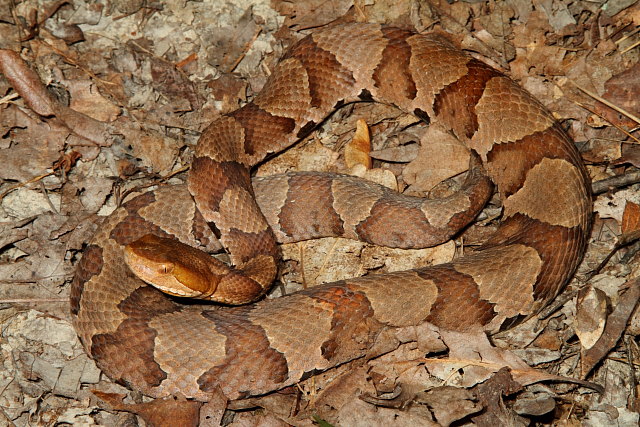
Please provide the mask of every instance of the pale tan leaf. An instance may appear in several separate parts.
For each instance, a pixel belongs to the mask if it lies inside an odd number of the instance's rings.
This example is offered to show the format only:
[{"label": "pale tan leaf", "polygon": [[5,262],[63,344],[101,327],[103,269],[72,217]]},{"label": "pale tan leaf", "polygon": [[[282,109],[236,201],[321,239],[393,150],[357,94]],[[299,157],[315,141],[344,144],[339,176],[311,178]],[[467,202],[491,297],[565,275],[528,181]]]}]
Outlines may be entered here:
[{"label": "pale tan leaf", "polygon": [[356,165],[360,164],[365,166],[366,169],[371,169],[372,165],[371,157],[368,155],[371,150],[371,143],[369,130],[367,124],[363,119],[358,119],[356,127],[356,131],[353,138],[345,147],[345,162],[348,168],[352,168]]},{"label": "pale tan leaf", "polygon": [[590,285],[587,285],[579,291],[577,299],[577,311],[574,323],[574,328],[584,350],[589,349],[598,341],[604,330],[606,322],[607,310],[607,298],[605,293],[601,290]]},{"label": "pale tan leaf", "polygon": [[120,109],[100,94],[94,83],[88,80],[73,80],[68,82],[68,86],[71,96],[71,102],[70,107],[74,110],[102,122],[110,122],[116,119],[120,114]]},{"label": "pale tan leaf", "polygon": [[457,175],[468,169],[469,155],[467,149],[454,137],[449,133],[436,126],[430,126],[421,139],[421,146],[417,156],[405,169],[403,173],[404,181],[411,185],[414,192],[424,192],[430,190],[439,183],[444,180]]}]

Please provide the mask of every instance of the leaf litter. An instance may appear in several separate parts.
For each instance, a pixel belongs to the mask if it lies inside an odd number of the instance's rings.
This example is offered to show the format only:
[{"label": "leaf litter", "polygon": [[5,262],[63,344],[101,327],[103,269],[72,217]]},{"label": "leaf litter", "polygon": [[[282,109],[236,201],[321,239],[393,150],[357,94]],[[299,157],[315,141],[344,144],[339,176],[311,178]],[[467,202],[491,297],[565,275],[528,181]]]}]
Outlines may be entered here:
[{"label": "leaf litter", "polygon": [[[594,180],[601,181],[594,230],[585,260],[554,311],[492,338],[442,336],[428,327],[408,328],[387,339],[399,348],[369,361],[356,361],[308,379],[297,386],[262,397],[232,403],[218,395],[182,422],[204,425],[446,425],[453,424],[638,425],[638,289],[637,200],[638,84],[640,6],[634,1],[578,2],[508,0],[501,2],[296,1],[115,2],[0,0],[0,160],[0,321],[2,325],[0,383],[0,420],[10,425],[130,425],[137,415],[158,426],[171,417],[180,402],[156,402],[150,411],[142,397],[106,380],[83,351],[68,320],[68,286],[82,249],[100,222],[127,194],[164,181],[180,182],[200,132],[210,121],[250,100],[260,89],[286,47],[311,29],[335,22],[367,21],[446,32],[453,41],[508,73],[547,105],[575,138]],[[468,161],[467,152],[415,119],[381,105],[361,104],[340,109],[310,137],[259,168],[258,175],[295,170],[347,171],[372,177],[405,192],[442,197],[458,188]],[[284,292],[366,273],[397,270],[450,260],[491,233],[500,206],[492,204],[460,238],[436,248],[409,252],[373,247],[339,238],[285,246]],[[354,137],[359,119],[370,129],[367,147],[346,163],[343,149]]]}]

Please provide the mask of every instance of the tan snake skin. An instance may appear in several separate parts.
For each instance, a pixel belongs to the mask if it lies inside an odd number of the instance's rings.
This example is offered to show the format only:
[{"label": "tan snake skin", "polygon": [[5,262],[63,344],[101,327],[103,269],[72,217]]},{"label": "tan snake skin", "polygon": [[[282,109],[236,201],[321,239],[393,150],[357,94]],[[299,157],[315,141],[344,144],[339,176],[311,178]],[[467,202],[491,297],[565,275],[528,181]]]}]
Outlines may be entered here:
[{"label": "tan snake skin", "polygon": [[[531,315],[555,297],[574,272],[583,255],[591,224],[590,182],[576,147],[544,107],[505,75],[464,54],[440,38],[372,24],[348,24],[321,29],[300,41],[283,57],[262,91],[246,106],[213,122],[201,135],[187,186],[165,187],[130,200],[108,217],[84,252],[71,288],[71,311],[76,329],[87,351],[109,377],[155,398],[174,394],[205,401],[218,389],[231,399],[266,393],[295,383],[312,374],[369,354],[379,335],[399,327],[429,323],[441,329],[463,331],[479,326],[490,333]],[[237,307],[181,304],[138,279],[123,262],[123,247],[150,233],[209,250],[219,249],[215,234],[228,251],[237,270],[221,267],[217,299],[231,303],[260,298],[275,278],[279,254],[277,243],[329,235],[340,235],[398,247],[419,247],[444,241],[473,219],[491,193],[491,184],[474,168],[463,191],[443,202],[407,198],[350,177],[313,173],[292,174],[257,180],[253,191],[249,168],[305,136],[336,107],[361,98],[385,102],[448,127],[477,157],[503,199],[504,212],[500,228],[480,249],[450,263],[409,271],[370,276],[327,284],[280,298]]]}]

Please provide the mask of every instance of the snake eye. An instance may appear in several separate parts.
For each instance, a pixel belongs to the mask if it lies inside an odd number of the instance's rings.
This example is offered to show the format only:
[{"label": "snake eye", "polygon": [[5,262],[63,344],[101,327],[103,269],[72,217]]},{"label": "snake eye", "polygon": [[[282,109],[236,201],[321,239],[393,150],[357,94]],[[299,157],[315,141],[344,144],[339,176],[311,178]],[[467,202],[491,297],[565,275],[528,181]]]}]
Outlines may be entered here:
[{"label": "snake eye", "polygon": [[172,264],[160,264],[158,269],[160,274],[169,274],[173,271],[174,267],[174,265]]}]

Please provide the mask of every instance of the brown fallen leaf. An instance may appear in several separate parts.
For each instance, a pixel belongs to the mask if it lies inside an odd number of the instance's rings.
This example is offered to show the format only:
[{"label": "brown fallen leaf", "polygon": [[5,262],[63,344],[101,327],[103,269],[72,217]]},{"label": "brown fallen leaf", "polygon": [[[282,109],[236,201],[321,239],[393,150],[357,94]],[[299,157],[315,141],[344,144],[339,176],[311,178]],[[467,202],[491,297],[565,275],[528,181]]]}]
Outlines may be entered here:
[{"label": "brown fallen leaf", "polygon": [[219,68],[224,73],[232,73],[246,55],[252,44],[261,31],[261,27],[255,21],[252,7],[248,7],[242,17],[237,20],[233,27],[228,26],[217,28],[213,28],[209,30],[212,36],[211,44],[207,49],[207,62]]},{"label": "brown fallen leaf", "polygon": [[576,304],[577,308],[576,316],[574,322],[574,329],[580,341],[583,351],[591,348],[598,340],[601,336],[605,328],[607,313],[607,296],[603,291],[590,285],[588,285],[579,290]]},{"label": "brown fallen leaf", "polygon": [[448,386],[444,386],[434,388],[426,392],[420,393],[415,401],[425,404],[430,408],[439,424],[445,427],[472,414],[479,412],[483,409],[482,404],[478,403],[478,399],[472,391],[465,389]]},{"label": "brown fallen leaf", "polygon": [[640,298],[640,279],[634,279],[627,282],[624,286],[626,290],[619,298],[617,305],[607,320],[605,328],[602,334],[596,343],[590,348],[582,353],[581,373],[581,377],[585,378],[591,371],[609,352],[617,343],[625,329],[626,325]]},{"label": "brown fallen leaf", "polygon": [[[77,144],[81,146],[77,150],[92,149],[92,145],[107,146],[113,142],[110,125],[99,121],[72,109],[58,102],[51,97],[37,75],[17,53],[6,49],[0,49],[0,71],[32,110],[39,115],[46,117],[55,116],[46,123],[53,128],[59,127],[68,129],[69,137],[64,141],[69,145]],[[93,157],[83,153],[84,158],[89,160]],[[93,150],[95,156],[98,150]]]},{"label": "brown fallen leaf", "polygon": [[[610,78],[605,84],[605,93],[601,96],[614,104],[637,115],[640,113],[640,106],[637,95],[640,90],[640,64],[636,63],[634,66]],[[594,106],[596,111],[612,123],[625,128],[630,129],[638,125],[633,120],[626,116],[615,111],[603,104],[598,103]]]},{"label": "brown fallen leaf", "polygon": [[541,416],[549,413],[555,409],[556,405],[555,400],[551,394],[547,393],[537,393],[529,391],[519,395],[513,406],[514,411],[520,415],[537,416]]},{"label": "brown fallen leaf", "polygon": [[358,119],[356,125],[356,131],[351,141],[347,143],[344,150],[344,154],[346,166],[350,169],[358,165],[362,165],[367,169],[371,169],[372,165],[372,161],[369,153],[371,150],[371,143],[369,129],[366,121],[362,119]]},{"label": "brown fallen leaf", "polygon": [[63,174],[68,173],[71,169],[82,156],[76,151],[72,151],[63,155],[57,160],[52,164],[52,169],[58,170]]},{"label": "brown fallen leaf", "polygon": [[281,15],[286,17],[283,26],[294,28],[298,30],[317,27],[328,24],[341,17],[346,14],[353,4],[352,0],[328,0],[289,1],[279,0],[273,2],[273,6]]},{"label": "brown fallen leaf", "polygon": [[372,158],[389,162],[403,163],[407,163],[413,160],[417,157],[419,151],[420,145],[416,143],[409,143],[405,145],[384,148],[380,150],[375,150],[369,153]]},{"label": "brown fallen leaf", "polygon": [[504,367],[494,374],[490,379],[474,388],[479,401],[485,408],[482,413],[472,418],[475,425],[485,427],[501,425],[516,426],[526,426],[530,423],[504,404],[503,397],[507,397],[515,394],[523,390],[522,386],[516,381],[514,381],[508,368]]},{"label": "brown fallen leaf", "polygon": [[622,150],[622,156],[612,161],[611,162],[611,166],[622,166],[628,164],[630,164],[638,168],[640,167],[640,146],[635,144],[625,144],[621,146]]},{"label": "brown fallen leaf", "polygon": [[92,118],[102,122],[110,122],[116,119],[121,113],[120,108],[115,105],[101,94],[94,82],[87,80],[74,80],[66,80],[66,87],[70,93],[70,108],[76,111],[87,115]]},{"label": "brown fallen leaf", "polygon": [[0,71],[33,111],[42,116],[49,116],[54,115],[55,109],[55,101],[51,97],[46,89],[42,84],[38,76],[15,51],[4,49],[0,49]]},{"label": "brown fallen leaf", "polygon": [[619,243],[624,244],[629,243],[640,238],[640,206],[633,202],[627,201],[623,214],[621,226],[622,235],[619,238]]},{"label": "brown fallen leaf", "polygon": [[449,357],[445,359],[425,358],[424,362],[429,372],[437,377],[447,381],[455,381],[458,385],[469,387],[485,381],[494,373],[505,367],[509,368],[513,378],[523,386],[545,381],[566,382],[578,384],[596,390],[602,389],[599,385],[578,379],[551,374],[544,371],[530,367],[519,357],[510,351],[493,347],[484,332],[480,330],[464,332],[441,331],[440,333],[443,340],[449,349]]},{"label": "brown fallen leaf", "polygon": [[468,150],[453,135],[437,126],[431,125],[421,139],[421,145],[417,157],[404,169],[403,174],[404,181],[411,185],[411,191],[420,193],[428,191],[444,180],[457,175],[467,170],[469,165],[469,157]]}]

